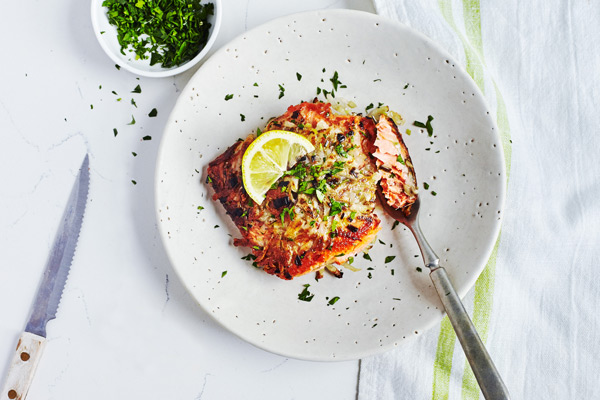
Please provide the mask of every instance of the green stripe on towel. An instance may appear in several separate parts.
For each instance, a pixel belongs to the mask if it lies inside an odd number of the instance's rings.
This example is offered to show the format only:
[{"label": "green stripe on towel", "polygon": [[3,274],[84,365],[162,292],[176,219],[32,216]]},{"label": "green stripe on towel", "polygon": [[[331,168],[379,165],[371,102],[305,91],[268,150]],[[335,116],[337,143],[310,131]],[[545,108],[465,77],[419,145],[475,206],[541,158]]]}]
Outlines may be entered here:
[{"label": "green stripe on towel", "polygon": [[[439,0],[438,5],[443,16],[461,40],[464,47],[467,71],[482,92],[484,92],[483,47],[481,29],[480,5],[479,0],[463,0],[463,11],[465,31],[467,38],[459,31],[453,17],[451,0]],[[485,344],[487,338],[493,303],[493,295],[495,280],[495,270],[497,254],[500,241],[499,235],[487,265],[475,284],[474,295],[473,322]],[[434,366],[432,399],[449,399],[450,381],[453,354],[456,343],[455,335],[447,316],[442,321]],[[497,86],[494,81],[497,104],[497,124],[499,128],[505,159],[508,177],[511,159],[510,130],[505,103]],[[479,388],[467,360],[465,362],[462,385],[462,396],[463,400],[478,399],[480,394]]]}]

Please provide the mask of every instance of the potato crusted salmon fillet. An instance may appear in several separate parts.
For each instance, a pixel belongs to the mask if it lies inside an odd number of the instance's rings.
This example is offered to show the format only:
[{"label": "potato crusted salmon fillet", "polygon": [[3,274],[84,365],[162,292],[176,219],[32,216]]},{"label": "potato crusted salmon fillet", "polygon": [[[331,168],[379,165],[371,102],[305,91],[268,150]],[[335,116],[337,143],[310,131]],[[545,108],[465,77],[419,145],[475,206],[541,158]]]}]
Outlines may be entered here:
[{"label": "potato crusted salmon fillet", "polygon": [[[212,199],[219,200],[241,233],[242,238],[234,240],[234,244],[251,248],[255,264],[266,272],[287,280],[335,264],[341,264],[370,246],[380,228],[380,220],[375,213],[377,184],[383,173],[388,175],[387,164],[370,154],[379,149],[383,159],[388,153],[378,141],[377,128],[373,119],[357,115],[339,115],[332,113],[330,103],[304,103],[290,106],[286,113],[269,121],[265,130],[286,130],[302,135],[314,145],[315,151],[301,158],[273,185],[260,205],[252,201],[243,186],[241,165],[244,153],[255,137],[250,136],[245,140],[240,140],[209,164],[207,180],[215,191]],[[341,276],[341,272],[334,268],[335,276]],[[390,180],[391,189],[395,181]]]}]

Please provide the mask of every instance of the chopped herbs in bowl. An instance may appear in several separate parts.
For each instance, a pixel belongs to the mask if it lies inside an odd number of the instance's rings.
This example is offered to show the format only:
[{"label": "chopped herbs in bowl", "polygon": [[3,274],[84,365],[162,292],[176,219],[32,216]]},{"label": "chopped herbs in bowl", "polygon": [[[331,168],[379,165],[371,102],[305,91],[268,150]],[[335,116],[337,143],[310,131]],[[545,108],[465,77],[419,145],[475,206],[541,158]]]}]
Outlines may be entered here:
[{"label": "chopped herbs in bowl", "polygon": [[101,46],[113,61],[124,68],[138,75],[153,77],[161,77],[175,75],[192,67],[206,55],[214,42],[220,26],[221,14],[221,0],[92,0],[92,20],[95,32]]}]

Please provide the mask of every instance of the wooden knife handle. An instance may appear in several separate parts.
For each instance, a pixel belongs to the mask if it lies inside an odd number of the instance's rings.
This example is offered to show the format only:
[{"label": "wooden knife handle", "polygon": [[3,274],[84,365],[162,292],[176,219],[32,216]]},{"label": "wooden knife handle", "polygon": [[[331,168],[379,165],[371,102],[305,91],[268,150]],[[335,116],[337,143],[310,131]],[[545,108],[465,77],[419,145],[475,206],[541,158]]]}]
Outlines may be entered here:
[{"label": "wooden knife handle", "polygon": [[45,345],[46,338],[27,332],[23,332],[18,342],[15,354],[10,365],[8,373],[0,396],[0,400],[24,400],[27,394]]}]

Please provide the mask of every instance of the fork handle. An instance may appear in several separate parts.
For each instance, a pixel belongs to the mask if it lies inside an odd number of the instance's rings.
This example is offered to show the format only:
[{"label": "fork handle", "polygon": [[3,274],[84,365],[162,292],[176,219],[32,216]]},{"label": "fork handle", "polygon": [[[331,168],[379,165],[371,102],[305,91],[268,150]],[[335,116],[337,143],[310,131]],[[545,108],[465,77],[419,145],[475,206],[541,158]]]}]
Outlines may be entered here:
[{"label": "fork handle", "polygon": [[510,397],[507,389],[490,356],[479,336],[460,298],[454,288],[443,266],[431,269],[430,277],[445,309],[451,323],[464,351],[483,394],[486,400],[508,400]]}]

